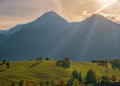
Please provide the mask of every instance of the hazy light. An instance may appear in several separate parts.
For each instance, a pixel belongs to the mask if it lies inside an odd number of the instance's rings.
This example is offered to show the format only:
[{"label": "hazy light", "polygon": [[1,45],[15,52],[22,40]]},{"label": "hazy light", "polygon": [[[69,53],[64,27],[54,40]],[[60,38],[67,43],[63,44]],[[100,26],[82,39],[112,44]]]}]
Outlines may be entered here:
[{"label": "hazy light", "polygon": [[118,0],[100,0],[101,3],[105,4],[113,2],[116,2]]},{"label": "hazy light", "polygon": [[109,7],[113,4],[117,2],[119,0],[99,0],[99,3],[102,5],[101,8],[99,8],[96,12],[95,10],[95,14],[100,12],[105,9]]},{"label": "hazy light", "polygon": [[[93,25],[92,25],[90,30],[88,34],[87,35],[86,40],[84,42],[83,48],[84,47],[82,50],[82,56],[86,55],[86,53],[88,49],[90,44],[91,44],[93,36],[94,36],[96,28],[95,29],[97,22],[94,21]],[[98,9],[95,13],[96,14],[107,8],[116,2],[118,1],[116,0],[102,0],[98,1],[102,4],[102,7]],[[119,47],[118,46],[118,42],[117,44],[118,39],[115,38],[117,38],[117,34],[116,31],[112,31],[112,35],[113,35],[111,40],[113,40],[115,48]],[[112,28],[114,28],[113,26]]]}]

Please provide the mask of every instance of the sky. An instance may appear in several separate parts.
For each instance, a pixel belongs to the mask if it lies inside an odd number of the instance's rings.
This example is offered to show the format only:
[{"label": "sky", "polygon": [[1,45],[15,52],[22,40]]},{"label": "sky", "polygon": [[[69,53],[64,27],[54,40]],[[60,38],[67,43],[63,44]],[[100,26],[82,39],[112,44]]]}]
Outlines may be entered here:
[{"label": "sky", "polygon": [[64,18],[70,22],[74,22],[81,21],[90,16],[93,14],[99,14],[111,19],[116,22],[119,22],[120,20],[120,0],[0,0],[0,30],[4,30],[9,29],[12,27],[16,26],[17,24],[21,24],[26,23],[32,21],[36,19],[46,12],[49,11],[54,11]]}]

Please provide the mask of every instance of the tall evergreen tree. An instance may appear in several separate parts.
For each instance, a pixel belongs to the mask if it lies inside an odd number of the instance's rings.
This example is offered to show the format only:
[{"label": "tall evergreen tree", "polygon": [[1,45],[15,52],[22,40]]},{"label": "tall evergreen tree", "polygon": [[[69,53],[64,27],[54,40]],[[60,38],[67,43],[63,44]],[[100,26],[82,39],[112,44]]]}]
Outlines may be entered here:
[{"label": "tall evergreen tree", "polygon": [[78,75],[79,75],[77,71],[77,70],[73,71],[72,72],[72,78],[74,79],[78,79]]},{"label": "tall evergreen tree", "polygon": [[19,86],[23,86],[24,85],[24,81],[22,79],[19,83]]},{"label": "tall evergreen tree", "polygon": [[73,82],[74,79],[72,78],[70,78],[67,83],[67,86],[72,86]]},{"label": "tall evergreen tree", "polygon": [[13,81],[11,86],[15,86],[15,81],[14,83]]},{"label": "tall evergreen tree", "polygon": [[89,70],[88,71],[85,79],[87,83],[91,83],[96,84],[97,80],[97,78],[95,72],[91,69]]},{"label": "tall evergreen tree", "polygon": [[81,82],[83,81],[81,72],[80,70],[78,77],[78,78],[79,83],[83,83]]},{"label": "tall evergreen tree", "polygon": [[112,86],[110,84],[110,80],[108,76],[104,75],[106,76],[102,76],[101,79],[100,86]]}]

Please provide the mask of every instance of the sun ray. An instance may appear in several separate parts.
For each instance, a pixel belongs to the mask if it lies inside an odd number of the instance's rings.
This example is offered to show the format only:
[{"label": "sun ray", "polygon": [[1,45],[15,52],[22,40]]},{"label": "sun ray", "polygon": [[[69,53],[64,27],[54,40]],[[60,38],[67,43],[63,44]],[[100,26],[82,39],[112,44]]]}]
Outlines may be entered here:
[{"label": "sun ray", "polygon": [[118,1],[119,0],[100,0],[100,2],[102,5],[102,7],[95,11],[95,15],[96,14],[100,12],[109,7]]}]

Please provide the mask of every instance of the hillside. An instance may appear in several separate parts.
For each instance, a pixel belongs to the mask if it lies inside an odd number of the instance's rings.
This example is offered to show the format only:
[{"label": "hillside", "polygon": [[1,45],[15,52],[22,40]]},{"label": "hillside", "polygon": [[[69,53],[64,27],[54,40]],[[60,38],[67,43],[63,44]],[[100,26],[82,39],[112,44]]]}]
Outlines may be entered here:
[{"label": "hillside", "polygon": [[[48,81],[55,80],[58,84],[60,80],[64,80],[67,81],[70,77],[72,71],[78,69],[76,70],[80,70],[82,73],[82,74],[84,78],[88,69],[94,69],[97,74],[97,76],[105,75],[105,67],[101,66],[98,66],[98,65],[94,63],[78,62],[73,62],[71,63],[71,67],[68,69],[64,69],[60,67],[56,67],[55,64],[56,61],[43,61],[39,63],[39,61],[27,61],[23,62],[11,62],[10,64],[10,68],[6,69],[6,66],[4,65],[0,65],[0,85],[5,86],[10,86],[11,82],[13,81],[17,82],[16,83],[20,81],[20,80],[29,81],[33,83],[40,83],[38,82],[43,81],[50,80]],[[109,77],[110,75],[115,74],[119,80],[120,78],[120,71],[116,69],[117,70],[113,70],[109,65],[108,72]]]}]

